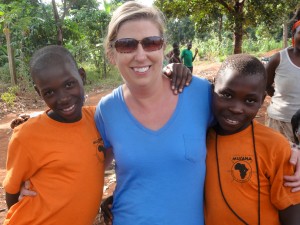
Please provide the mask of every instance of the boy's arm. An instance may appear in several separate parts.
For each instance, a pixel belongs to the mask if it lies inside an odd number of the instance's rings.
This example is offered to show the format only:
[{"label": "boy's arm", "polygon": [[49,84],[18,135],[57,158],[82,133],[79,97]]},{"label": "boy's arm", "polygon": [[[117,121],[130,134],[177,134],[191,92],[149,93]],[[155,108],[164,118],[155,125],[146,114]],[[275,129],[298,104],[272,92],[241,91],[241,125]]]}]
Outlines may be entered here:
[{"label": "boy's arm", "polygon": [[10,207],[14,205],[14,204],[18,202],[19,194],[21,193],[11,194],[6,192],[6,203],[9,210],[10,208]]},{"label": "boy's arm", "polygon": [[282,225],[299,225],[300,217],[300,204],[296,204],[298,205],[293,205],[288,207],[288,208],[279,211],[279,216],[281,224]]},{"label": "boy's arm", "polygon": [[275,55],[271,57],[270,61],[268,62],[266,66],[267,76],[267,83],[266,90],[269,96],[273,96],[275,90],[273,85],[274,81],[276,68],[277,68],[280,62],[280,53],[276,53]]},{"label": "boy's arm", "polygon": [[297,148],[293,148],[293,145],[292,147],[291,146],[292,150],[291,156],[289,162],[294,165],[295,165],[295,172],[294,174],[289,176],[287,175],[284,176],[285,183],[283,184],[288,187],[292,187],[292,190],[290,191],[295,192],[300,191],[300,152]]},{"label": "boy's arm", "polygon": [[163,68],[163,73],[168,77],[171,79],[171,87],[175,95],[176,94],[180,93],[183,91],[184,87],[189,85],[192,79],[192,74],[188,68],[182,64],[180,63],[171,63],[173,64],[168,64],[167,66]]}]

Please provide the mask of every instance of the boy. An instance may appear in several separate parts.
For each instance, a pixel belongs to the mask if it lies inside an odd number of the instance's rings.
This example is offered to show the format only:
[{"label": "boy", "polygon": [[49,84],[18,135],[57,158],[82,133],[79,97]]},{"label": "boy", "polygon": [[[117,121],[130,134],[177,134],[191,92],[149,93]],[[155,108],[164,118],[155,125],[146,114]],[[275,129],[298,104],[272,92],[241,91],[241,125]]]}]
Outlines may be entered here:
[{"label": "boy", "polygon": [[[84,99],[83,83],[76,63],[69,51],[60,46],[47,46],[37,51],[33,56],[30,63],[30,72],[37,92],[43,99],[49,108],[45,113],[30,119],[25,123],[15,128],[9,144],[7,163],[7,174],[3,183],[6,193],[6,199],[9,209],[4,224],[32,224],[60,224],[85,225],[92,224],[97,214],[102,195],[104,176],[104,154],[101,150],[102,142],[94,123],[95,107],[83,107]],[[26,180],[30,180],[32,190],[38,193],[34,198],[25,197],[18,203],[18,198],[21,185]]]},{"label": "boy", "polygon": [[173,54],[169,61],[169,63],[182,63],[181,59],[180,58],[180,51],[178,48],[173,50]]},{"label": "boy", "polygon": [[208,132],[207,147],[207,168],[205,190],[205,219],[206,225],[225,224],[266,224],[270,225],[285,224],[299,224],[300,218],[300,193],[293,193],[283,185],[283,174],[293,174],[293,169],[289,162],[289,158],[291,153],[289,143],[283,136],[253,120],[264,100],[266,83],[266,72],[261,62],[254,57],[244,54],[238,54],[229,57],[222,65],[216,77],[213,94],[213,109],[217,124]]}]

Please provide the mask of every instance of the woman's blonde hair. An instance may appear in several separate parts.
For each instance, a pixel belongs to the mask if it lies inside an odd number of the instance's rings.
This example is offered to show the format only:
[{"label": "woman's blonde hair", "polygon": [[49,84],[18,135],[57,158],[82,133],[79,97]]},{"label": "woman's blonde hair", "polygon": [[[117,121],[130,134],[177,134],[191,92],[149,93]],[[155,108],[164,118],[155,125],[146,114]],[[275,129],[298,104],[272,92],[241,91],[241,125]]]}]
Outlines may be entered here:
[{"label": "woman's blonde hair", "polygon": [[113,57],[112,50],[112,42],[115,41],[119,30],[123,23],[127,22],[127,21],[144,19],[149,20],[156,24],[156,25],[159,30],[161,36],[164,37],[165,19],[163,14],[160,10],[153,6],[146,6],[142,4],[138,3],[134,1],[130,1],[125,3],[116,9],[113,14],[110,22],[108,28],[108,32],[104,44],[105,51],[106,55],[111,62],[112,55]]}]

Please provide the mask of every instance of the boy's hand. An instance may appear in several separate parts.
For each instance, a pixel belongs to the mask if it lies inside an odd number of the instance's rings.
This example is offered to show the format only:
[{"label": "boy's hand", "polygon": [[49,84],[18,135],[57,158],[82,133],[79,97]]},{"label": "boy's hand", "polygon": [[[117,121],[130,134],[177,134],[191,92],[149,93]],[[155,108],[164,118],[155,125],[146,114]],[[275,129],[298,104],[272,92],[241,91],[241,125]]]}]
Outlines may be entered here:
[{"label": "boy's hand", "polygon": [[107,225],[112,225],[113,216],[111,212],[112,205],[113,201],[113,196],[109,196],[108,198],[104,200],[101,204],[101,215],[104,219],[104,223]]},{"label": "boy's hand", "polygon": [[31,190],[30,189],[31,184],[29,180],[26,180],[22,186],[20,192],[20,194],[18,199],[19,201],[25,196],[32,196],[32,197],[37,195],[37,193]]},{"label": "boy's hand", "polygon": [[12,120],[10,125],[11,129],[13,129],[23,123],[27,121],[30,117],[30,115],[26,114],[22,114],[16,118]]},{"label": "boy's hand", "polygon": [[291,145],[292,153],[291,152],[290,163],[294,165],[295,165],[295,171],[294,175],[290,176],[284,176],[284,180],[287,181],[283,184],[288,187],[292,187],[292,192],[296,192],[300,191],[300,151],[296,145]]},{"label": "boy's hand", "polygon": [[171,63],[173,64],[168,64],[163,70],[164,74],[170,78],[171,80],[171,87],[175,95],[182,92],[184,87],[189,85],[192,79],[192,74],[190,71],[187,67],[180,63]]}]

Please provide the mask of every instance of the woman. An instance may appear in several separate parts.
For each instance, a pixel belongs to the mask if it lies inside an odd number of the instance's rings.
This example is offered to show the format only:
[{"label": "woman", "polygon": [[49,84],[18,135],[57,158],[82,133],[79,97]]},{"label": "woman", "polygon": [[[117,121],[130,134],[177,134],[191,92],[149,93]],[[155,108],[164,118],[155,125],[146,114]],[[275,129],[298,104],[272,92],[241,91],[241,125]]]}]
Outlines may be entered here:
[{"label": "woman", "polygon": [[208,81],[194,77],[189,87],[180,95],[174,95],[170,89],[168,79],[161,75],[165,47],[164,24],[163,16],[160,11],[152,7],[147,7],[135,2],[130,1],[119,7],[114,13],[109,25],[106,46],[107,55],[111,62],[118,68],[125,84],[114,90],[112,94],[102,99],[97,107],[95,119],[97,126],[103,137],[105,147],[109,149],[107,155],[113,152],[116,162],[117,185],[114,194],[114,201],[112,210],[114,217],[114,225],[141,224],[145,225],[164,224],[180,225],[184,224],[195,225],[200,225],[204,223],[203,214],[203,191],[205,172],[205,159],[206,149],[205,145],[206,131],[212,119],[210,85]]},{"label": "woman", "polygon": [[267,88],[267,92],[272,98],[267,110],[268,117],[266,121],[266,125],[278,131],[287,137],[291,142],[295,142],[291,124],[291,119],[293,115],[300,107],[300,86],[299,88],[300,80],[300,21],[297,21],[292,28],[292,46],[282,50],[273,56],[266,67],[268,75]]}]

